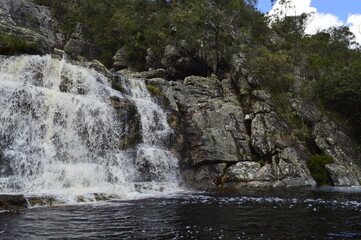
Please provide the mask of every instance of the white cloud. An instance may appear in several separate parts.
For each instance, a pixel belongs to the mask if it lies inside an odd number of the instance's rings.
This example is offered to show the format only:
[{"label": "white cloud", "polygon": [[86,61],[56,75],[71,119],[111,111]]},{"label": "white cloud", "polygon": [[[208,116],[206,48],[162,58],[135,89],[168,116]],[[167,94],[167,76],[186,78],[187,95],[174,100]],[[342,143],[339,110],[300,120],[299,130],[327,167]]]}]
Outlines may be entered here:
[{"label": "white cloud", "polygon": [[347,24],[349,24],[350,31],[354,33],[356,37],[356,41],[360,44],[361,44],[361,14],[350,14],[348,17]]},{"label": "white cloud", "polygon": [[[270,11],[268,15],[271,16],[271,21],[273,16],[283,17],[286,16],[297,16],[303,13],[312,14],[308,20],[307,25],[305,31],[306,34],[314,34],[332,27],[338,27],[346,24],[336,16],[329,13],[319,13],[316,8],[310,6],[311,4],[311,0],[277,0],[273,7]],[[350,14],[347,21],[350,31],[354,33],[356,37],[356,41],[361,45],[361,14]],[[280,2],[285,2],[285,4],[280,4]]]},{"label": "white cloud", "polygon": [[315,12],[317,13],[312,14],[308,21],[305,31],[306,34],[316,34],[316,33],[327,29],[333,27],[338,27],[344,25],[342,21],[338,19],[338,17],[331,14],[327,14],[321,13]]},{"label": "white cloud", "polygon": [[272,9],[270,10],[269,15],[277,15],[281,17],[284,16],[297,16],[302,14],[303,13],[308,13],[317,12],[317,8],[310,7],[311,1],[312,0],[286,0],[284,4],[280,4],[281,0],[276,0],[278,1],[274,4]]}]

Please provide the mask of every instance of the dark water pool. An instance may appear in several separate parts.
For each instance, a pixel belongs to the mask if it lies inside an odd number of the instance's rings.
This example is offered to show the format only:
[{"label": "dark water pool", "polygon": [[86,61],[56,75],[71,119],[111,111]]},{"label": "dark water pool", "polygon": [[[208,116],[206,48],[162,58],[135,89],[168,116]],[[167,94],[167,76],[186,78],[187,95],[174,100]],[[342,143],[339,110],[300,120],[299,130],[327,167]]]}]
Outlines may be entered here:
[{"label": "dark water pool", "polygon": [[171,196],[124,201],[107,202],[90,205],[62,206],[29,209],[21,213],[0,213],[0,239],[278,239],[361,239],[361,188],[322,188],[320,189],[300,189],[252,190],[175,195]]}]

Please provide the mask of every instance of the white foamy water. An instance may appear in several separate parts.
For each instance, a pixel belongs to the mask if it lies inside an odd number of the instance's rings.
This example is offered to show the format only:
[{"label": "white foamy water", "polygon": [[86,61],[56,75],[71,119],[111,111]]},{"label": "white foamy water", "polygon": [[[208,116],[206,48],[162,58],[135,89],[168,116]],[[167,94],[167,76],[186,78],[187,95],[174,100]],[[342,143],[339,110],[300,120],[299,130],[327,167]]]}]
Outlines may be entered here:
[{"label": "white foamy water", "polygon": [[[179,190],[178,181],[178,162],[174,154],[167,150],[165,143],[172,132],[166,120],[166,114],[151,98],[144,83],[138,79],[122,79],[126,90],[123,94],[112,89],[108,79],[94,70],[77,66],[46,56],[21,56],[0,59],[0,193],[55,194],[66,197],[98,193],[116,194],[121,197],[134,196],[140,193],[174,192]],[[125,134],[116,118],[109,96],[128,99],[134,103],[140,115],[142,141],[135,148],[122,151],[118,148],[120,138]]]}]

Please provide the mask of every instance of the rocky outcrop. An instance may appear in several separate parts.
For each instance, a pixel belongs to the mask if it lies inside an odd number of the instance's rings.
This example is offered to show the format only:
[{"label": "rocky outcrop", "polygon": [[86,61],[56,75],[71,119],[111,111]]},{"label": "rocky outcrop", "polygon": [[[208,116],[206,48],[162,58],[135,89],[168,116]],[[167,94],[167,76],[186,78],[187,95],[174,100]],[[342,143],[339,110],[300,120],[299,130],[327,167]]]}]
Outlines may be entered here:
[{"label": "rocky outcrop", "polygon": [[299,117],[308,125],[311,131],[313,142],[315,146],[319,151],[332,157],[335,163],[333,164],[326,165],[326,169],[329,173],[334,185],[339,186],[361,185],[361,162],[360,153],[357,143],[350,138],[345,132],[326,116],[323,116],[321,112],[315,104],[305,99],[295,98],[290,97],[291,106]]},{"label": "rocky outcrop", "polygon": [[[184,40],[178,45],[167,45],[164,51],[164,56],[161,61],[162,65],[165,69],[167,73],[168,78],[174,80],[179,79],[183,79],[188,76],[194,75],[201,76],[207,76],[209,69],[207,63],[197,56],[190,48]],[[148,59],[148,65],[154,65],[149,62],[151,58],[150,56]]]},{"label": "rocky outcrop", "polygon": [[59,26],[57,22],[53,17],[49,8],[36,5],[30,1],[18,0],[2,0],[0,3],[0,32],[14,36],[32,46],[34,53],[44,54],[53,52],[54,47],[62,48],[64,42],[64,38],[61,32],[59,32]]},{"label": "rocky outcrop", "polygon": [[93,44],[89,41],[90,37],[87,29],[83,24],[79,23],[78,23],[75,28],[69,40],[66,44],[64,48],[65,52],[73,58],[77,60],[91,60],[96,59],[99,55],[98,48]]},{"label": "rocky outcrop", "polygon": [[361,163],[360,154],[357,150],[357,144],[349,137],[338,127],[334,123],[330,121],[326,118],[323,118],[320,122],[316,123],[313,128],[312,134],[318,147],[326,154],[332,156],[334,160],[335,164],[330,165],[326,168],[329,172],[332,179],[335,185],[359,185],[361,182]]},{"label": "rocky outcrop", "polygon": [[249,107],[242,106],[240,99],[233,82],[229,79],[220,80],[215,76],[209,77],[190,76],[181,81],[169,82],[159,79],[152,79],[153,84],[162,80],[161,89],[168,102],[168,109],[179,113],[178,116],[183,124],[184,135],[182,153],[182,164],[184,180],[190,185],[202,188],[210,188],[218,186],[225,187],[267,187],[290,186],[312,186],[316,184],[311,175],[306,165],[306,161],[312,155],[306,147],[299,143],[298,139],[293,135],[290,127],[273,109],[270,95],[263,91],[254,91],[249,98]]},{"label": "rocky outcrop", "polygon": [[113,64],[113,70],[115,71],[124,70],[122,69],[127,69],[129,64],[128,61],[128,54],[125,48],[124,47],[120,49],[115,53],[115,54],[112,59],[114,63]]},{"label": "rocky outcrop", "polygon": [[27,208],[27,202],[23,195],[17,195],[9,194],[7,195],[3,194],[1,195],[0,196],[0,211],[19,211],[23,209]]},{"label": "rocky outcrop", "polygon": [[128,99],[124,98],[120,98],[113,95],[110,99],[112,104],[114,108],[114,112],[116,117],[116,120],[121,127],[122,133],[124,133],[119,140],[119,148],[123,150],[134,147],[137,144],[141,142],[140,116],[135,105]]}]

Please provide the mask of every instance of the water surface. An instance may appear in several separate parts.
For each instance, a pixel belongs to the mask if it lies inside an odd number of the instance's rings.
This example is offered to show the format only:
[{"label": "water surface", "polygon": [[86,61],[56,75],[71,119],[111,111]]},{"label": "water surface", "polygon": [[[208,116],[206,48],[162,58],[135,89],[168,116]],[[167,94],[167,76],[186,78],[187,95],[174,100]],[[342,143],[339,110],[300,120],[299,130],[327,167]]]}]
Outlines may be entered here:
[{"label": "water surface", "polygon": [[0,213],[0,239],[361,239],[361,188],[320,188],[318,189],[291,189],[251,190],[170,195],[123,201],[116,201],[100,202],[96,204],[33,208],[18,214],[14,213]]}]

